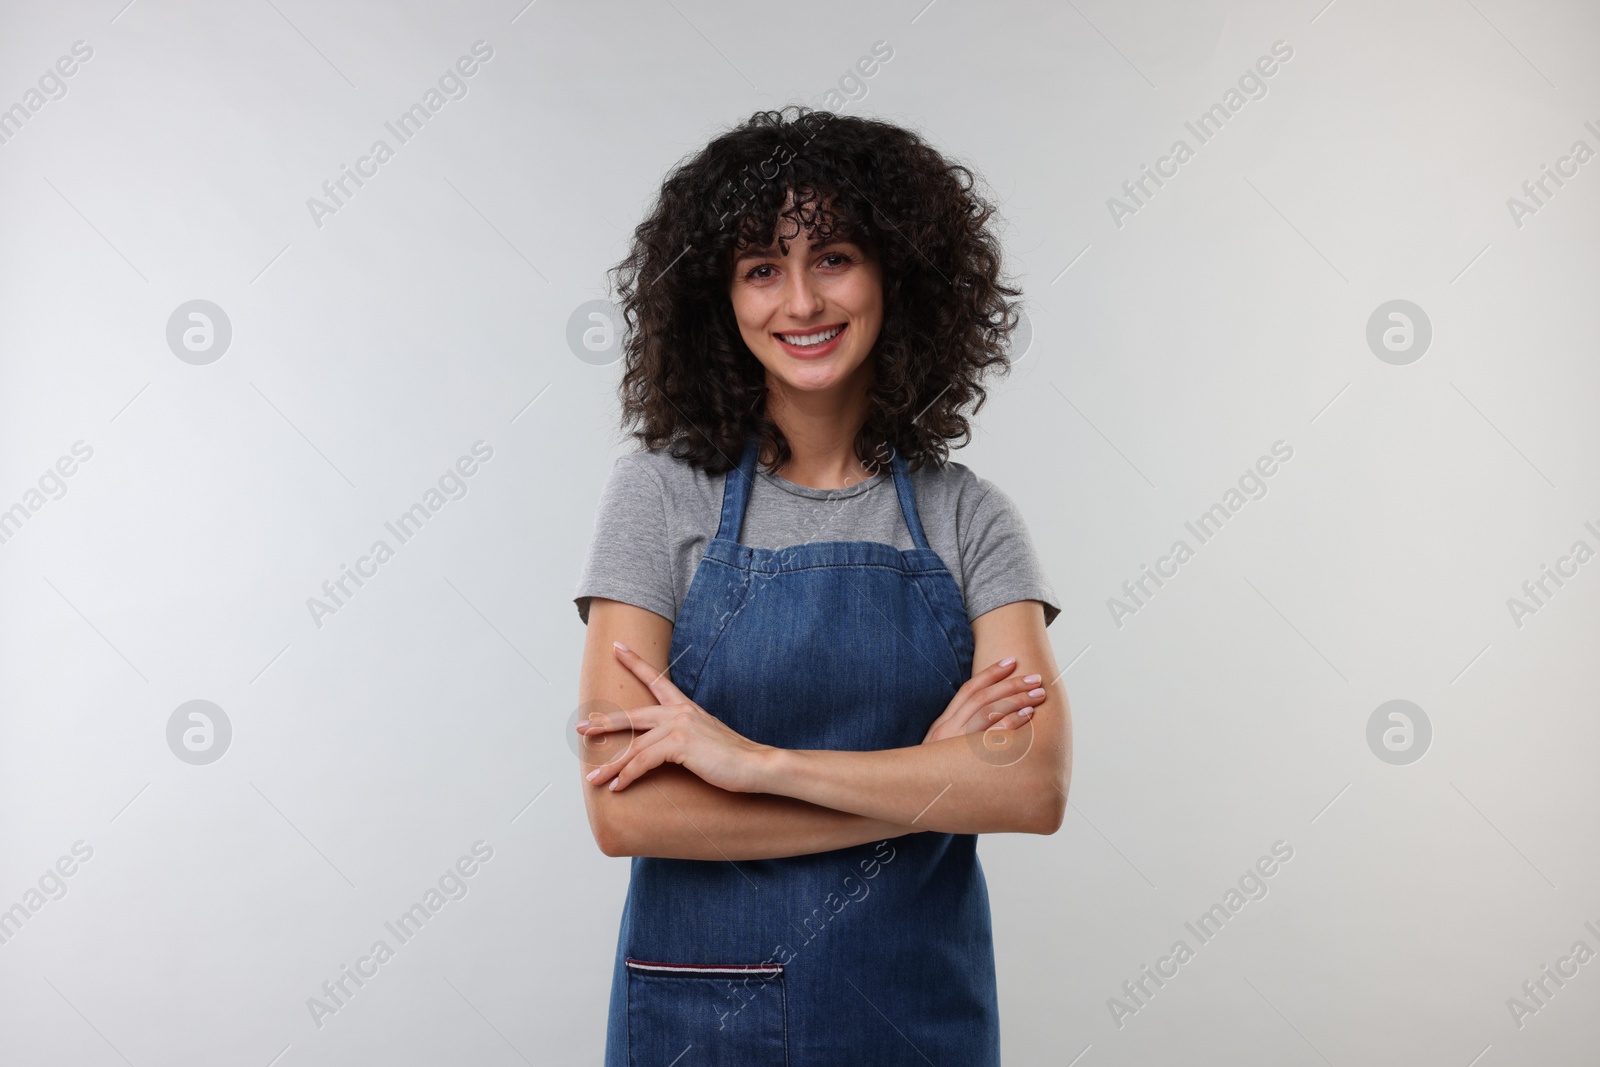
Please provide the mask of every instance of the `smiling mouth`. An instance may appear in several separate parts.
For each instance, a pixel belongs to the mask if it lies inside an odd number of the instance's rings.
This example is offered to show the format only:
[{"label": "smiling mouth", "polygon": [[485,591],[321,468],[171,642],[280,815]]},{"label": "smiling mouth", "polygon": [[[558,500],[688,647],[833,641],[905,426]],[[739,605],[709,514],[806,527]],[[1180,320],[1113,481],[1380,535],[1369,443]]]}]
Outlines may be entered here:
[{"label": "smiling mouth", "polygon": [[838,326],[822,326],[821,330],[812,330],[807,333],[774,333],[773,336],[791,347],[798,349],[817,349],[846,331],[845,327],[849,323],[838,323]]}]

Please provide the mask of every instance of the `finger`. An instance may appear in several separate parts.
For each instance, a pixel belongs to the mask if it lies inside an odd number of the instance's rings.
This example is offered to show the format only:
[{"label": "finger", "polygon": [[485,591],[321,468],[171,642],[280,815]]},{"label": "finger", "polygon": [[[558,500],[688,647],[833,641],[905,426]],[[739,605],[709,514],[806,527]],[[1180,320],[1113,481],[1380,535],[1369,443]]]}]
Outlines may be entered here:
[{"label": "finger", "polygon": [[990,711],[999,700],[1015,696],[1036,686],[1041,680],[1041,676],[1036,674],[1020,678],[1004,678],[974,693],[969,701],[969,705],[961,714],[958,725],[970,729],[974,723],[981,724],[988,720]]},{"label": "finger", "polygon": [[614,642],[614,648],[617,658],[648,687],[660,703],[687,703],[688,699],[672,682],[666,670],[659,669],[650,664],[630,648],[620,642]]},{"label": "finger", "polygon": [[1037,687],[1027,692],[1002,698],[987,705],[985,718],[987,722],[992,722],[1004,716],[1018,712],[1026,708],[1032,714],[1032,709],[1042,703],[1048,694],[1042,687]]},{"label": "finger", "polygon": [[[603,763],[596,764],[585,777],[596,784],[604,784],[620,771],[627,761],[642,750],[654,744],[669,732],[663,725],[673,716],[669,710],[657,704],[622,714],[632,716],[634,721],[631,727],[622,725],[619,730],[633,729],[633,734],[622,751]],[[591,731],[586,737],[595,739],[592,743],[599,745],[606,743],[599,739],[607,736]]]},{"label": "finger", "polygon": [[591,733],[580,735],[578,756],[584,772],[588,773],[608,765],[615,765],[633,749],[634,739],[638,735],[624,731],[608,733]]},{"label": "finger", "polygon": [[945,711],[931,726],[936,727],[949,722],[957,726],[965,725],[972,715],[986,701],[973,699],[981,692],[999,682],[1015,669],[1016,662],[1015,657],[1007,657],[973,675],[969,680],[960,687]]},{"label": "finger", "polygon": [[614,712],[594,712],[588,717],[575,724],[575,728],[582,734],[589,735],[633,729],[641,731],[655,727],[666,717],[663,705],[644,705],[634,709],[625,709]]},{"label": "finger", "polygon": [[594,734],[614,731],[626,728],[626,716],[621,713],[615,716],[610,713],[594,711],[585,718],[578,720],[574,725],[575,730],[581,734]]},{"label": "finger", "polygon": [[1028,707],[1036,708],[1045,701],[1047,694],[1042,688],[1036,688],[1024,693],[1004,697],[985,706],[983,719],[991,722],[1007,714],[1014,713]]},{"label": "finger", "polygon": [[667,761],[676,750],[677,741],[669,739],[664,731],[654,742],[634,751],[610,783],[609,788],[613,791],[621,791],[630,783],[649,771]]},{"label": "finger", "polygon": [[975,673],[959,687],[951,702],[957,704],[977,690],[998,680],[1015,669],[1016,657],[1008,657]]},{"label": "finger", "polygon": [[603,785],[612,778],[625,762],[625,757],[598,765],[585,774],[586,780],[598,786]]},{"label": "finger", "polygon": [[1026,676],[1006,678],[990,686],[975,696],[975,702],[980,706],[987,706],[1000,699],[1024,693],[1040,686],[1042,682],[1042,675],[1032,674]]},{"label": "finger", "polygon": [[970,694],[1003,678],[1008,674],[1015,670],[1016,662],[1015,657],[1007,657],[974,674],[958,691],[958,696],[963,693]]},{"label": "finger", "polygon": [[988,688],[976,697],[976,703],[987,710],[1001,700],[1026,694],[1031,694],[1042,685],[1042,676],[1037,673],[1023,677],[1006,679]]},{"label": "finger", "polygon": [[649,730],[635,733],[625,750],[598,766],[586,776],[597,785],[605,784],[618,776],[631,759],[660,741],[671,733],[669,729],[658,726]]},{"label": "finger", "polygon": [[[657,683],[665,678],[665,673],[645,660],[636,652],[621,642],[613,642],[615,657],[632,673],[643,682],[659,700],[663,697]],[[671,686],[670,679],[666,679],[666,685]]]},{"label": "finger", "polygon": [[1032,722],[1034,717],[1034,710],[1031,706],[1006,715],[990,725],[989,729],[1018,729]]}]

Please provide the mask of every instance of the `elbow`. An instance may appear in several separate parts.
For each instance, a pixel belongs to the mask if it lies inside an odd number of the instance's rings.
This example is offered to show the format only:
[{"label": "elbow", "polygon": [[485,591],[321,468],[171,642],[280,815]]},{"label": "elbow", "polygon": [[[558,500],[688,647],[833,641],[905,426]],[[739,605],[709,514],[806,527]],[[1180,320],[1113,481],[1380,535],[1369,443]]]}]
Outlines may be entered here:
[{"label": "elbow", "polygon": [[606,857],[618,857],[627,854],[614,828],[604,825],[592,827],[593,835],[598,848]]},{"label": "elbow", "polygon": [[1067,806],[1067,782],[1052,775],[1035,784],[1034,792],[1037,802],[1030,806],[1029,817],[1025,832],[1043,835],[1054,835],[1063,824]]},{"label": "elbow", "polygon": [[595,797],[589,813],[590,828],[597,846],[603,855],[610,857],[626,857],[634,854],[633,846],[625,827],[618,817],[619,813],[614,806],[604,802],[610,798]]},{"label": "elbow", "polygon": [[1047,809],[1039,824],[1032,832],[1044,835],[1053,835],[1060,829],[1064,821],[1066,802],[1064,798],[1060,798],[1058,803],[1047,805]]},{"label": "elbow", "polygon": [[1037,799],[1032,811],[1034,825],[1029,832],[1045,835],[1054,835],[1063,825],[1068,804],[1072,761],[1069,733],[1060,749],[1049,754],[1054,758],[1044,759],[1033,765],[1032,795]]},{"label": "elbow", "polygon": [[1025,824],[1018,828],[1023,832],[1049,836],[1056,833],[1064,822],[1065,806],[1064,801],[1060,803],[1047,803],[1039,805],[1031,812]]}]

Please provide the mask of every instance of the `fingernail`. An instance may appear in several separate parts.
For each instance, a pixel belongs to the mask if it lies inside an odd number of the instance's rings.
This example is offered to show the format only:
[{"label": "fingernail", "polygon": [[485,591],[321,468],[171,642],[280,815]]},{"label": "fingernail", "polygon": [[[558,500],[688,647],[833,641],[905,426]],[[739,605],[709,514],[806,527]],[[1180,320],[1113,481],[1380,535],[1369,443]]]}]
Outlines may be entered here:
[{"label": "fingernail", "polygon": [[998,662],[998,666],[1010,666],[1016,662],[1015,657],[1008,657]]},{"label": "fingernail", "polygon": [[619,650],[624,651],[630,651],[626,645],[619,641],[614,641],[614,647]]},{"label": "fingernail", "polygon": [[1042,680],[1042,675],[1038,674],[1032,674],[1024,677],[1023,681],[1027,684],[1036,684]]},{"label": "fingernail", "polygon": [[597,776],[601,773],[601,768],[597,768],[586,775],[586,779],[592,782],[596,780]]},{"label": "fingernail", "polygon": [[608,788],[613,791],[617,790],[618,786],[620,782],[620,779],[614,779],[609,783]]},{"label": "fingernail", "polygon": [[1042,697],[1046,695],[1046,691],[1042,688],[1036,688],[1029,691],[1027,695],[1031,697]]},{"label": "fingernail", "polygon": [[1019,718],[1026,719],[1030,717],[1034,710],[1032,707],[1025,707],[1018,712]]}]

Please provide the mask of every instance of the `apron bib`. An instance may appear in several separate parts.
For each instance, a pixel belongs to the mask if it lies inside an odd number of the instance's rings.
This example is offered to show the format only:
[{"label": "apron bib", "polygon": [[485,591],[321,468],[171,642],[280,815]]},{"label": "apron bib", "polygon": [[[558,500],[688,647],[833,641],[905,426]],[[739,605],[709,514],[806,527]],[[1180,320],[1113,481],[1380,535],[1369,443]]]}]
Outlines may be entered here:
[{"label": "apron bib", "polygon": [[[999,1067],[999,1030],[989,902],[974,836],[925,832],[811,855],[736,862],[633,857],[609,1004],[605,1067],[819,1067],[848,1063]],[[738,541],[758,457],[753,440],[726,479],[719,528],[703,555],[673,629],[670,677],[685,694],[740,734],[760,743],[792,749],[875,750],[915,746],[971,673],[974,643],[959,586],[925,539],[906,463],[896,451],[890,467],[913,549],[866,541],[809,543],[776,550],[748,547]]]}]

